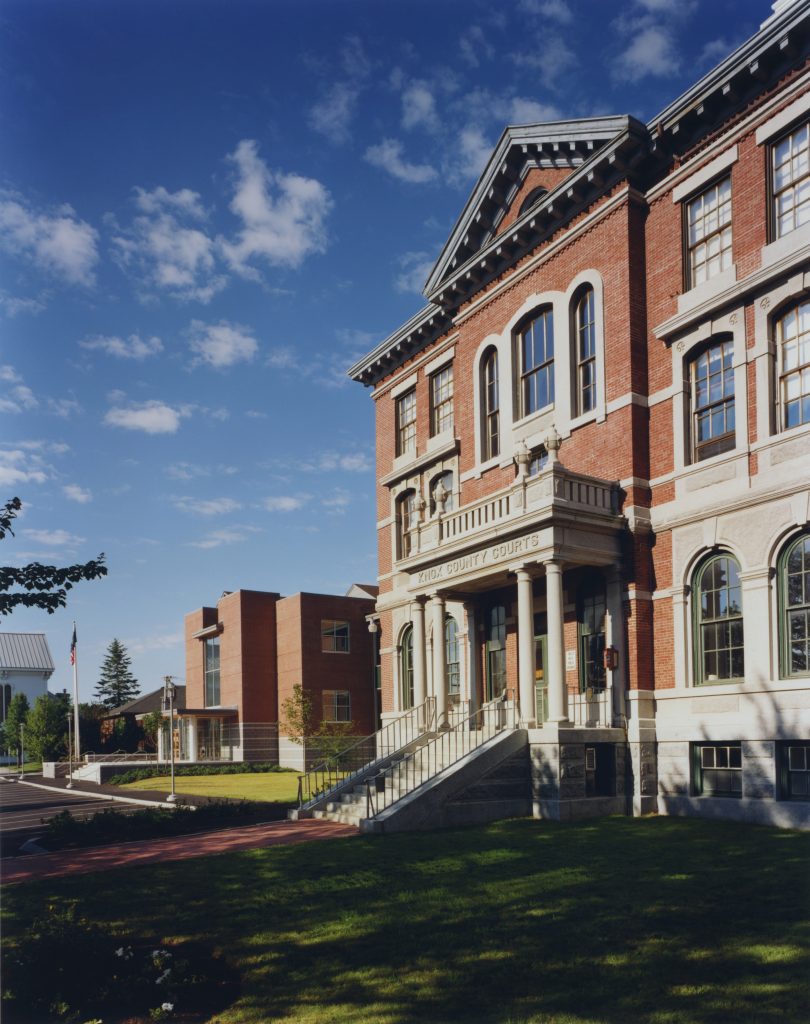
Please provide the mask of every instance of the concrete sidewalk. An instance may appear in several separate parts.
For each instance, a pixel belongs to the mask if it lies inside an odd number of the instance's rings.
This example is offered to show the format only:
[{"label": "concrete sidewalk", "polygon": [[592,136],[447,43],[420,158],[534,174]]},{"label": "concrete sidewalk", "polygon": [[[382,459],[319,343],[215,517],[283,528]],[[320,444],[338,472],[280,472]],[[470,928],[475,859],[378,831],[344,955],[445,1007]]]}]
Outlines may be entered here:
[{"label": "concrete sidewalk", "polygon": [[0,866],[2,884],[14,884],[34,880],[106,870],[137,865],[188,859],[196,857],[278,845],[287,845],[317,840],[354,836],[359,834],[357,827],[326,821],[309,819],[295,822],[281,821],[204,833],[71,850],[5,859]]}]

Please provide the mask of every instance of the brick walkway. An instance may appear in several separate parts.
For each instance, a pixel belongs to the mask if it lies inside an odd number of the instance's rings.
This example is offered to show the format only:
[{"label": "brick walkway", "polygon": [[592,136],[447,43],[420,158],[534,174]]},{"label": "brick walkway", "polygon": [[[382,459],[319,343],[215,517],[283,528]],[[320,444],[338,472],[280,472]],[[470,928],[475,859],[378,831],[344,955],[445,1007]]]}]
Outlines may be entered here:
[{"label": "brick walkway", "polygon": [[359,831],[353,826],[325,821],[308,819],[299,821],[284,821],[189,835],[11,858],[4,860],[0,866],[3,884],[21,883],[32,880],[162,862],[271,846],[358,835]]}]

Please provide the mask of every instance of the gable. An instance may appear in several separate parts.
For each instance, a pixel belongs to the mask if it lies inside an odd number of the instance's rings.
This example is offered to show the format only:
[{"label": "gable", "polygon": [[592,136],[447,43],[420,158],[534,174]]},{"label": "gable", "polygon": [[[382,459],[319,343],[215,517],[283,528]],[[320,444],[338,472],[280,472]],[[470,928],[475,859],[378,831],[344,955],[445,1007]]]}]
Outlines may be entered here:
[{"label": "gable", "polygon": [[600,152],[626,134],[633,119],[627,116],[616,116],[506,127],[425,285],[425,294],[430,295],[484,246],[527,212],[520,209],[531,190],[541,184],[552,193]]}]

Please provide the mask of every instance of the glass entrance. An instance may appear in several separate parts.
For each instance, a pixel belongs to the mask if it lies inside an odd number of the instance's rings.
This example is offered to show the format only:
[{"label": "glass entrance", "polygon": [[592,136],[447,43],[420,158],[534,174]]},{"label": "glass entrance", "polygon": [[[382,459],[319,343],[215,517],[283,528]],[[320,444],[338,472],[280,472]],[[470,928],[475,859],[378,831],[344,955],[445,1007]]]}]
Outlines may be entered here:
[{"label": "glass entrance", "polygon": [[221,759],[221,743],[222,723],[220,719],[203,719],[198,720],[197,757],[200,761]]},{"label": "glass entrance", "polygon": [[547,658],[547,620],[545,614],[539,614],[534,616],[535,666],[536,712],[536,722],[541,723],[548,721],[548,680],[546,672]]},{"label": "glass entrance", "polygon": [[488,637],[486,645],[487,672],[486,687],[486,700],[490,701],[501,698],[505,693],[507,684],[506,663],[506,645],[505,608],[502,604],[490,608],[488,626]]}]

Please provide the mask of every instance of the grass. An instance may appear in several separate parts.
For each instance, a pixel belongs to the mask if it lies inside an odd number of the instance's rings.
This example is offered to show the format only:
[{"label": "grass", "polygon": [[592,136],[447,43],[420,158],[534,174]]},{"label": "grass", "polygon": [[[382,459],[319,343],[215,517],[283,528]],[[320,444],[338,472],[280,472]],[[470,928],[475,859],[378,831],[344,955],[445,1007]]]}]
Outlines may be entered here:
[{"label": "grass", "polygon": [[[286,773],[260,773],[180,777],[176,778],[176,791],[185,795],[218,798],[229,798],[286,804],[292,806],[297,802],[298,784],[298,774]],[[145,790],[169,792],[171,788],[170,777],[162,775],[130,783],[119,788],[126,790]]]},{"label": "grass", "polygon": [[[101,923],[110,942],[179,943],[192,938],[226,954],[241,976],[241,995],[212,1019],[221,1024],[437,1024],[460,1021],[476,1024],[757,1024],[806,1021],[810,1002],[807,912],[810,905],[810,834],[749,827],[724,822],[617,818],[569,825],[518,819],[479,829],[329,841],[44,881],[5,889],[3,907],[6,949],[25,934],[31,920],[78,900],[82,915]],[[87,986],[93,985],[93,962],[86,963]]]}]

